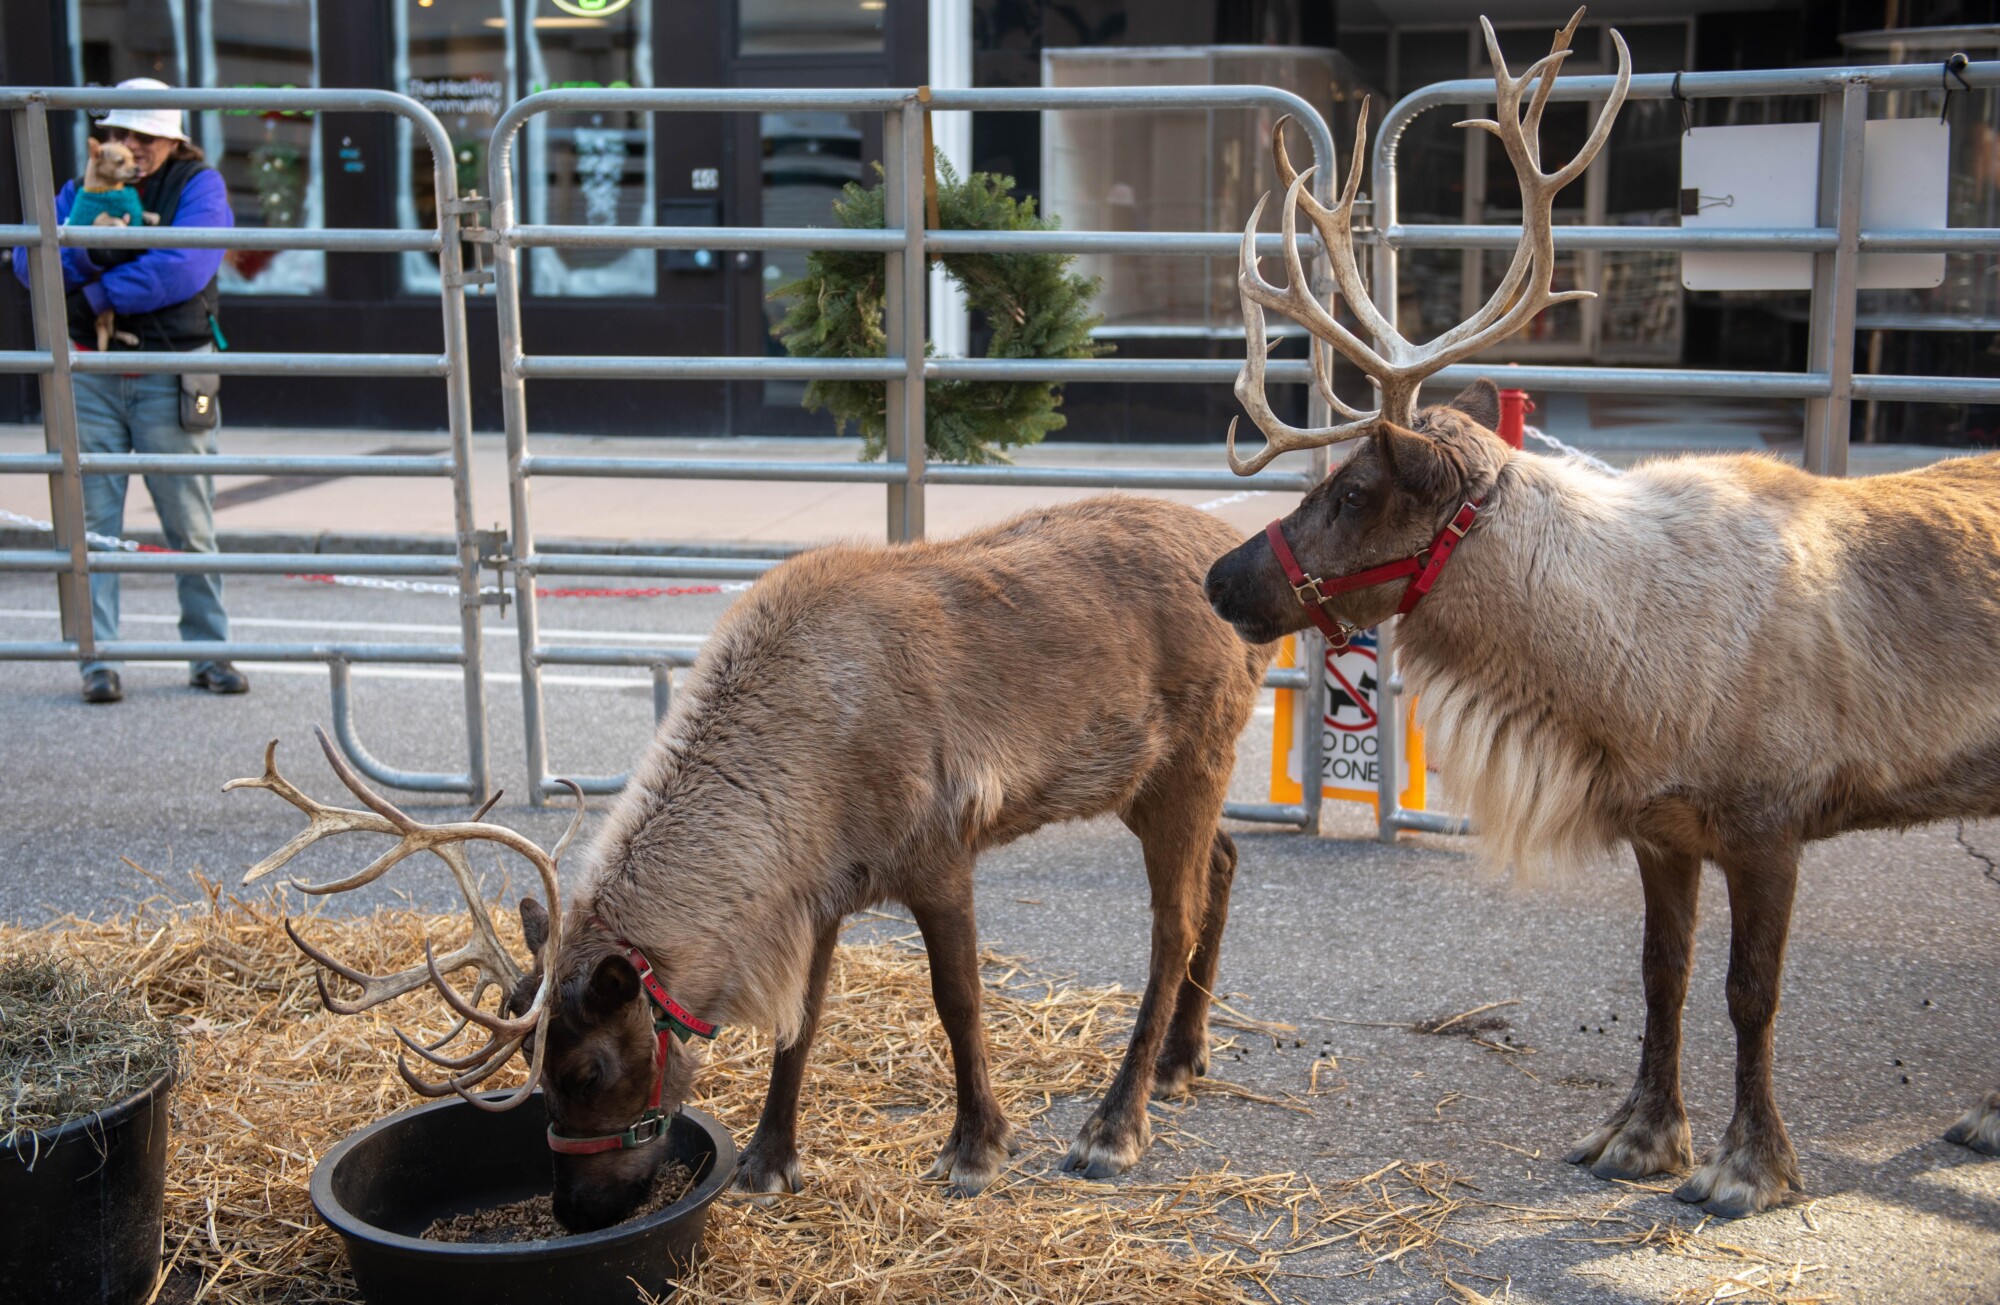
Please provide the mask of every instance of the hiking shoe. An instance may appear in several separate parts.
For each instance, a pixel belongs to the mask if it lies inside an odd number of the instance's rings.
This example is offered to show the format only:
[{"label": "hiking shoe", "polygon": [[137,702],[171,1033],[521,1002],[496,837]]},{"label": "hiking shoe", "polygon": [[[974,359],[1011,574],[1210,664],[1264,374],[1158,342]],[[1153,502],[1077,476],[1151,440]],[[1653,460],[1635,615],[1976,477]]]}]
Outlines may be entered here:
[{"label": "hiking shoe", "polygon": [[241,694],[247,692],[249,687],[247,677],[229,662],[224,661],[211,664],[192,673],[189,682],[190,686],[218,694]]},{"label": "hiking shoe", "polygon": [[122,689],[118,673],[107,668],[97,668],[83,674],[81,697],[85,703],[97,704],[118,702],[122,700]]}]

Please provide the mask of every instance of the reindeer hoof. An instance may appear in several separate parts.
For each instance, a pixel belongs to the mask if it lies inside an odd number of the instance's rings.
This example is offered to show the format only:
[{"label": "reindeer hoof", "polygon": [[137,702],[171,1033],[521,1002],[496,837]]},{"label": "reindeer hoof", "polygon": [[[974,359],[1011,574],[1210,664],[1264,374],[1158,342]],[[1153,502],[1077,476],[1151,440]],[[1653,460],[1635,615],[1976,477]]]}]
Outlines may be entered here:
[{"label": "reindeer hoof", "polygon": [[1947,1141],[1966,1146],[1985,1155],[2000,1156],[2000,1091],[1995,1091],[1961,1117],[1944,1135]]},{"label": "reindeer hoof", "polygon": [[960,1140],[960,1130],[956,1128],[924,1177],[929,1181],[945,1180],[950,1195],[962,1198],[976,1196],[985,1190],[1004,1168],[1008,1159],[1020,1151],[1020,1143],[1008,1128],[998,1138],[979,1143],[965,1143]]},{"label": "reindeer hoof", "polygon": [[1662,1118],[1635,1111],[1625,1111],[1581,1141],[1565,1158],[1571,1164],[1589,1165],[1593,1175],[1599,1178],[1631,1180],[1661,1173],[1686,1171],[1692,1161],[1691,1140],[1685,1116],[1676,1111]]},{"label": "reindeer hoof", "polygon": [[1140,1112],[1135,1125],[1118,1125],[1094,1115],[1080,1131],[1060,1167],[1064,1172],[1074,1172],[1087,1179],[1100,1179],[1120,1174],[1133,1166],[1150,1144],[1150,1123],[1144,1114]]},{"label": "reindeer hoof", "polygon": [[734,1190],[753,1195],[761,1205],[774,1205],[777,1196],[798,1193],[803,1185],[801,1168],[796,1154],[780,1157],[767,1157],[756,1146],[754,1142],[742,1155],[733,1185]]},{"label": "reindeer hoof", "polygon": [[1710,1154],[1692,1176],[1672,1193],[1679,1201],[1700,1205],[1705,1212],[1721,1218],[1742,1218],[1776,1206],[1802,1186],[1791,1145],[1781,1135],[1776,1145],[1763,1147],[1723,1145]]}]

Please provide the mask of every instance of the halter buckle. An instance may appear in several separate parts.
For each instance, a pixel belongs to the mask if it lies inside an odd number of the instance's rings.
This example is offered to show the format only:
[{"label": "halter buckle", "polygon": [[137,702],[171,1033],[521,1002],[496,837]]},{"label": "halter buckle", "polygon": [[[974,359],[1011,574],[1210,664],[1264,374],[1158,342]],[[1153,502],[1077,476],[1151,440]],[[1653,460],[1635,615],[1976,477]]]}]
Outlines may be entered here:
[{"label": "halter buckle", "polygon": [[619,1136],[626,1147],[638,1147],[656,1140],[666,1132],[671,1119],[670,1115],[649,1112]]},{"label": "halter buckle", "polygon": [[1303,584],[1293,584],[1295,596],[1301,605],[1323,605],[1330,599],[1319,590],[1320,578],[1307,575]]}]

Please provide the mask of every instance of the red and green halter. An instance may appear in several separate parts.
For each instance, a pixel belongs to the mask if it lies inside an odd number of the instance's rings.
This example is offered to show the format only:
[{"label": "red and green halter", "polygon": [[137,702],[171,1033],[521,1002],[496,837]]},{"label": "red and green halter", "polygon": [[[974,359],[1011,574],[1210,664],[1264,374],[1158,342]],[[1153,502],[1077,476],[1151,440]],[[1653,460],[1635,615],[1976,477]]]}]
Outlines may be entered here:
[{"label": "red and green halter", "polygon": [[[560,1134],[552,1123],[546,1135],[550,1150],[563,1154],[586,1155],[643,1146],[663,1136],[677,1111],[661,1109],[670,1038],[677,1038],[684,1042],[693,1036],[713,1040],[719,1026],[701,1020],[684,1009],[667,993],[646,957],[635,945],[613,934],[614,945],[620,948],[637,973],[641,986],[654,1009],[653,1023],[657,1044],[654,1082],[648,1107],[631,1126],[619,1133],[585,1136]],[[609,935],[613,931],[594,915],[589,922]]]}]

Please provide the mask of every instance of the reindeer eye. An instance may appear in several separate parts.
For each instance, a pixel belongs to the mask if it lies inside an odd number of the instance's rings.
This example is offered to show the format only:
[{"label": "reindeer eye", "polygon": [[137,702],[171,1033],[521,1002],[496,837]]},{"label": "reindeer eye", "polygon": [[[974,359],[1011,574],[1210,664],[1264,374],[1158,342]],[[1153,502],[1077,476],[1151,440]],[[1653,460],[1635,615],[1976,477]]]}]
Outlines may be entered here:
[{"label": "reindeer eye", "polygon": [[1343,496],[1342,503],[1345,508],[1352,510],[1360,510],[1366,506],[1368,499],[1366,491],[1358,487],[1349,489]]}]

